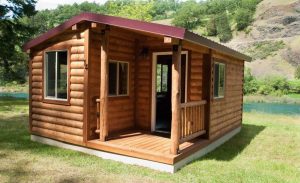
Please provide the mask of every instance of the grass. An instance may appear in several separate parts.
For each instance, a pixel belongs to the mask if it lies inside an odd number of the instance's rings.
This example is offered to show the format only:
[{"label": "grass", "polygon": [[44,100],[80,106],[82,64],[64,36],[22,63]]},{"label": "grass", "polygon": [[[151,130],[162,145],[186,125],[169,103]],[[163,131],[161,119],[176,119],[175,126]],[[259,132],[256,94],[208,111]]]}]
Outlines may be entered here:
[{"label": "grass", "polygon": [[30,141],[28,130],[28,114],[27,101],[18,99],[8,98],[0,98],[0,182],[281,182],[298,182],[300,178],[300,116],[273,115],[258,113],[244,113],[242,132],[223,145],[211,153],[200,159],[199,159],[188,165],[175,174],[163,173],[145,168],[133,166],[99,158],[81,153],[45,145]]}]

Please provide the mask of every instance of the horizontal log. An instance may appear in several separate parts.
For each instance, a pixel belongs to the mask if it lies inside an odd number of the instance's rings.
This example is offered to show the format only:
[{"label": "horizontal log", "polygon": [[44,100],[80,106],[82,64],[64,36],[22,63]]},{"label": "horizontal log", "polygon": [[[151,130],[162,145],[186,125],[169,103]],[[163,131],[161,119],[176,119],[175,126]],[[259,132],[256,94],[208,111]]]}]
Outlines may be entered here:
[{"label": "horizontal log", "polygon": [[41,89],[43,84],[41,83],[43,82],[32,82],[32,88],[37,88]]},{"label": "horizontal log", "polygon": [[42,69],[42,67],[43,63],[41,62],[35,62],[33,63],[32,64],[32,69]]},{"label": "horizontal log", "polygon": [[84,61],[77,61],[79,62],[74,61],[72,63],[71,61],[70,68],[73,69],[84,69],[85,68],[85,64]]},{"label": "horizontal log", "polygon": [[33,114],[32,117],[32,119],[39,121],[44,121],[50,123],[66,126],[76,128],[82,129],[83,127],[83,122],[73,120],[63,119],[64,118],[51,117],[37,114]]},{"label": "horizontal log", "polygon": [[43,60],[43,56],[41,55],[36,55],[38,56],[35,56],[32,58],[32,62],[42,62]]},{"label": "horizontal log", "polygon": [[70,88],[72,92],[73,91],[84,91],[84,84],[71,84]]},{"label": "horizontal log", "polygon": [[33,107],[45,109],[49,109],[57,111],[65,112],[76,113],[83,113],[83,109],[82,107],[74,106],[67,106],[55,104],[51,104],[38,102],[33,101],[32,104]]},{"label": "horizontal log", "polygon": [[36,134],[43,136],[60,140],[75,143],[82,143],[83,138],[81,137],[83,136],[72,135],[60,132],[58,132],[51,130],[45,129],[38,127],[32,127],[32,131]]},{"label": "horizontal log", "polygon": [[70,84],[84,84],[84,77],[78,76],[71,76],[70,82],[72,83]]},{"label": "horizontal log", "polygon": [[77,99],[71,98],[70,103],[72,105],[79,106],[83,106],[84,104],[84,100],[82,99]]},{"label": "horizontal log", "polygon": [[33,107],[32,109],[32,113],[34,113],[48,116],[53,117],[57,117],[67,119],[79,121],[83,121],[83,114],[78,114],[66,112],[55,111],[50,109],[44,109]]},{"label": "horizontal log", "polygon": [[35,82],[42,82],[43,81],[43,77],[41,76],[32,76],[32,81]]},{"label": "horizontal log", "polygon": [[83,76],[84,75],[84,71],[86,70],[83,69],[71,69],[71,76]]},{"label": "horizontal log", "polygon": [[84,54],[71,54],[71,59],[69,60],[74,61],[81,61],[85,60]]},{"label": "horizontal log", "polygon": [[71,49],[71,54],[83,54],[84,52],[84,46],[72,46]]},{"label": "horizontal log", "polygon": [[42,75],[43,72],[42,69],[32,69],[32,72],[31,70],[32,75]]},{"label": "horizontal log", "polygon": [[42,89],[34,89],[36,88],[32,89],[32,94],[35,95],[42,95]]},{"label": "horizontal log", "polygon": [[82,136],[83,132],[82,134],[82,129],[74,128],[60,125],[56,124],[49,123],[35,120],[33,120],[32,123],[33,126],[38,127],[45,129],[51,130],[59,132],[62,132],[68,134]]},{"label": "horizontal log", "polygon": [[83,99],[84,97],[84,92],[72,91],[70,93],[70,97],[72,98]]},{"label": "horizontal log", "polygon": [[197,101],[185,103],[181,103],[180,106],[181,108],[185,107],[189,107],[198,106],[204,105],[208,102],[205,100],[200,100],[202,101]]},{"label": "horizontal log", "polygon": [[42,95],[32,95],[32,100],[35,101],[41,101],[42,99]]}]

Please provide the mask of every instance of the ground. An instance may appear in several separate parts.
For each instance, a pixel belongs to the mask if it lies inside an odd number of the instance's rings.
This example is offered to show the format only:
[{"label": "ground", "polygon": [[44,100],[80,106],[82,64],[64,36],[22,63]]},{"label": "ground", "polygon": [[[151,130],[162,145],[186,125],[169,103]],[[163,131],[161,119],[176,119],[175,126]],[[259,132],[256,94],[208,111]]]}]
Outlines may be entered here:
[{"label": "ground", "polygon": [[28,104],[26,100],[7,98],[0,98],[0,182],[236,182],[289,182],[294,183],[300,180],[300,116],[273,115],[258,113],[245,113],[243,117],[243,125],[241,133],[211,153],[202,158],[197,160],[183,168],[175,174],[163,173],[145,168],[124,164],[69,150],[62,149],[45,145],[30,141],[30,137],[28,131]]}]

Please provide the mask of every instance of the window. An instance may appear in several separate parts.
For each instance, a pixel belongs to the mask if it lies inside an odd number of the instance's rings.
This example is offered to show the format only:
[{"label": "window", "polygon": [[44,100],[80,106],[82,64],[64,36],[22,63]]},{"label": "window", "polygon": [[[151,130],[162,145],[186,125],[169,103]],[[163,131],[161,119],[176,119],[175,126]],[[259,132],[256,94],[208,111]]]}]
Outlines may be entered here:
[{"label": "window", "polygon": [[224,97],[225,83],[225,64],[216,62],[214,65],[214,98],[222,98]]},{"label": "window", "polygon": [[67,51],[50,51],[45,53],[45,84],[45,92],[44,94],[46,99],[65,100],[67,100],[68,94],[67,95],[68,81],[68,68],[67,59],[68,55]]},{"label": "window", "polygon": [[168,92],[168,77],[169,69],[168,65],[161,64],[157,64],[157,92],[159,93],[164,92]]},{"label": "window", "polygon": [[129,73],[128,68],[129,70],[129,64],[125,62],[115,61],[110,61],[109,64],[109,95],[112,96],[121,96],[128,95]]}]

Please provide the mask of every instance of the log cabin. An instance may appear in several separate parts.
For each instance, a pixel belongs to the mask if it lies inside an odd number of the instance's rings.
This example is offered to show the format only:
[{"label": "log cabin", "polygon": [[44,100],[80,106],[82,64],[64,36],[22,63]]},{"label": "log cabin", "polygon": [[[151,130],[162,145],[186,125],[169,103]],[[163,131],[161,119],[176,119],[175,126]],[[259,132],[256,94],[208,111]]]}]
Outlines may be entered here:
[{"label": "log cabin", "polygon": [[29,124],[32,140],[48,144],[92,154],[104,158],[147,167],[168,172],[175,172],[183,166],[211,151],[229,139],[240,131],[242,122],[243,100],[243,84],[244,62],[252,60],[248,56],[182,28],[92,13],[82,13],[28,42],[22,48],[30,55],[29,68]]}]

